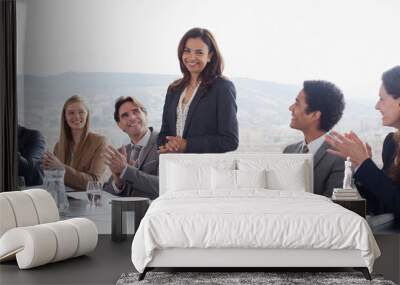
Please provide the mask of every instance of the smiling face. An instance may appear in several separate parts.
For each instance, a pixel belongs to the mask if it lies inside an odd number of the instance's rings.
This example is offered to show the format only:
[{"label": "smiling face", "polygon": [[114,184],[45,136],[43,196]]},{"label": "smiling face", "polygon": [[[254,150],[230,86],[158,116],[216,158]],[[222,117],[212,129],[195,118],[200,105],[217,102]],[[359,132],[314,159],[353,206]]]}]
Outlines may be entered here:
[{"label": "smiling face", "polygon": [[307,114],[307,110],[308,106],[306,102],[305,95],[304,91],[302,89],[295,100],[295,103],[290,106],[289,109],[291,112],[292,116],[290,124],[290,127],[296,129],[304,131],[306,129],[307,129],[314,120],[313,117],[314,117],[312,112],[311,112]]},{"label": "smiling face", "polygon": [[203,42],[201,38],[189,38],[186,42],[185,47],[183,51],[182,57],[182,61],[185,66],[188,70],[192,76],[197,76],[203,71],[207,64],[212,59],[212,54],[209,50],[207,45]]},{"label": "smiling face", "polygon": [[86,124],[87,120],[88,112],[84,105],[80,102],[75,102],[67,105],[65,111],[65,119],[68,125],[71,129],[72,130],[79,130],[84,128]]},{"label": "smiling face", "polygon": [[394,127],[398,129],[400,129],[400,98],[396,99],[389,94],[387,92],[383,84],[382,84],[380,88],[379,95],[379,99],[375,107],[375,109],[379,110],[381,112],[382,116],[382,124],[385,126]]},{"label": "smiling face", "polygon": [[122,131],[126,132],[129,136],[132,139],[140,137],[146,133],[147,129],[147,117],[145,113],[137,106],[133,102],[127,101],[121,105],[118,112],[119,116],[119,120],[118,125]]}]

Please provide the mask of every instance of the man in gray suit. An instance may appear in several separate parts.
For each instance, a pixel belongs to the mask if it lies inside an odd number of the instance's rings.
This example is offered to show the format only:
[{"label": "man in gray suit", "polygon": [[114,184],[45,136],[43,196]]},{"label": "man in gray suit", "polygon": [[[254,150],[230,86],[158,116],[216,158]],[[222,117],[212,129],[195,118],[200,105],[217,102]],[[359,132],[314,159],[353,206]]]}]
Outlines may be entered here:
[{"label": "man in gray suit", "polygon": [[114,118],[121,130],[129,135],[131,143],[121,147],[118,151],[109,145],[106,149],[104,155],[106,159],[106,163],[110,168],[112,175],[107,183],[104,184],[104,190],[112,194],[123,196],[147,197],[151,199],[157,198],[159,194],[158,166],[159,162],[159,156],[157,144],[158,137],[158,133],[148,126],[147,112],[143,105],[136,99],[132,97],[120,97],[115,104]]},{"label": "man in gray suit", "polygon": [[288,107],[292,114],[290,127],[302,131],[304,136],[304,140],[286,147],[283,152],[286,153],[312,153],[314,165],[314,193],[330,197],[332,196],[333,188],[342,188],[344,173],[344,160],[327,152],[329,145],[324,139],[326,133],[330,131],[342,116],[345,104],[342,92],[332,83],[325,81],[305,81],[302,89],[296,98],[295,103]]}]

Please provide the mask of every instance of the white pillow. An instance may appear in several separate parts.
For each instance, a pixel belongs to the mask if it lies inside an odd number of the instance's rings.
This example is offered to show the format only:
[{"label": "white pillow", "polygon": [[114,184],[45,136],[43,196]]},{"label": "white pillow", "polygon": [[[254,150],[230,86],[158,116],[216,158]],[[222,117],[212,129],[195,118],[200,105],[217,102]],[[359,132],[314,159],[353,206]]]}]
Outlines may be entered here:
[{"label": "white pillow", "polygon": [[226,191],[233,191],[238,190],[242,188],[267,188],[267,178],[265,169],[261,170],[238,170],[222,169],[218,169],[212,168],[212,176],[213,190],[217,192]]},{"label": "white pillow", "polygon": [[309,187],[309,182],[306,178],[308,174],[307,165],[304,160],[295,160],[288,158],[282,158],[275,160],[267,160],[257,159],[259,160],[242,159],[238,161],[238,166],[239,170],[256,170],[260,171],[264,169],[266,170],[267,182],[267,188],[273,190],[277,190],[300,191],[305,192]]},{"label": "white pillow", "polygon": [[240,170],[236,170],[237,180],[237,188],[267,188],[268,184],[267,183],[267,173],[266,169],[258,170],[242,170],[238,169]]},{"label": "white pillow", "polygon": [[226,169],[217,169],[213,167],[212,170],[212,189],[216,191],[221,190],[228,190],[232,191],[236,190],[237,186],[236,177],[236,170]]},{"label": "white pillow", "polygon": [[197,190],[201,190],[205,189],[210,190],[211,188],[211,166],[197,166],[192,164],[188,165],[181,163],[174,163],[172,162],[168,164],[167,191],[178,191]]}]

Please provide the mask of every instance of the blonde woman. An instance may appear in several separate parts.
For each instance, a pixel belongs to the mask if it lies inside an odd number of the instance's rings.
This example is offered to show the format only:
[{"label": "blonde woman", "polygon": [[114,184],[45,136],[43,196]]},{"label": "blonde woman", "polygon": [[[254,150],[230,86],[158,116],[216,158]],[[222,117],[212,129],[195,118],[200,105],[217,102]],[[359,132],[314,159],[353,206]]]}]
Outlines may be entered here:
[{"label": "blonde woman", "polygon": [[79,96],[75,95],[67,100],[64,105],[61,116],[61,121],[60,138],[54,148],[54,154],[46,152],[44,156],[43,163],[44,169],[54,169],[65,168],[65,174],[64,181],[65,185],[77,190],[85,190],[88,181],[104,181],[106,166],[102,154],[102,152],[106,145],[106,139],[102,136],[89,131],[90,120],[89,111],[83,100]]}]

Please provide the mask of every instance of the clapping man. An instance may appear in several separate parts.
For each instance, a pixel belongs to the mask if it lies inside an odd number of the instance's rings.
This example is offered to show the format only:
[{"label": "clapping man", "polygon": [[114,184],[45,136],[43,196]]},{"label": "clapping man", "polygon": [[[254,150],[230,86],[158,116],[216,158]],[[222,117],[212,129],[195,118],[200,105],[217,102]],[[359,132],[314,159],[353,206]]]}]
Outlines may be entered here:
[{"label": "clapping man", "polygon": [[152,199],[157,198],[159,193],[158,170],[159,156],[157,144],[158,133],[148,126],[147,112],[144,106],[136,99],[132,97],[119,97],[115,104],[114,118],[119,128],[129,136],[131,143],[122,147],[118,150],[109,145],[106,148],[104,155],[106,159],[106,163],[110,168],[112,175],[106,184],[104,184],[104,190],[112,194],[123,196],[127,196],[146,197]]}]

